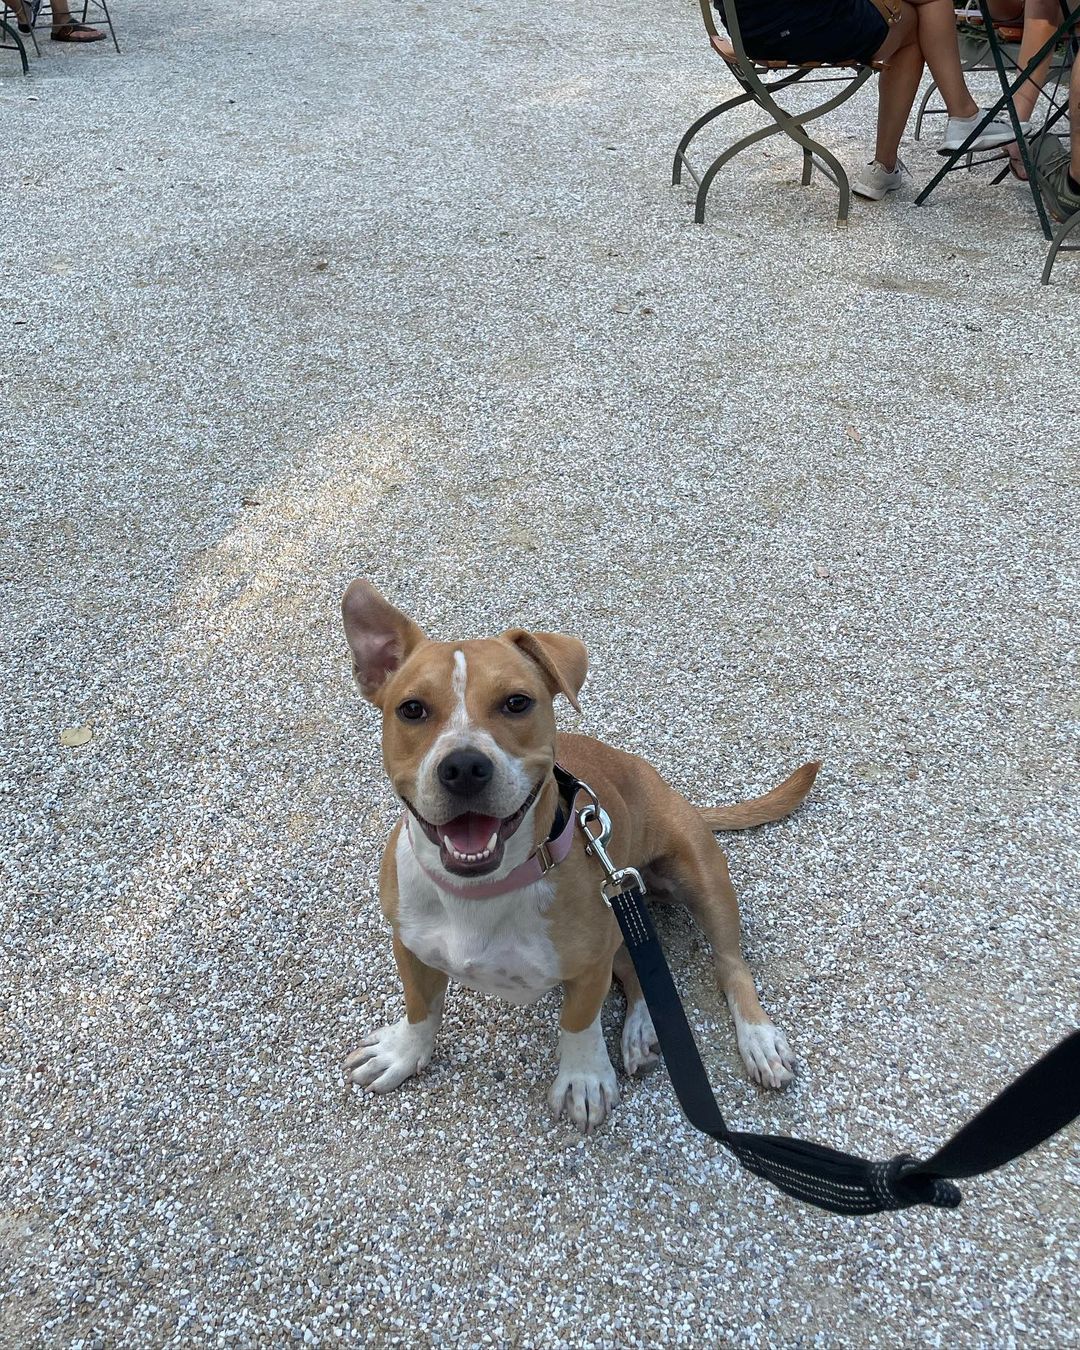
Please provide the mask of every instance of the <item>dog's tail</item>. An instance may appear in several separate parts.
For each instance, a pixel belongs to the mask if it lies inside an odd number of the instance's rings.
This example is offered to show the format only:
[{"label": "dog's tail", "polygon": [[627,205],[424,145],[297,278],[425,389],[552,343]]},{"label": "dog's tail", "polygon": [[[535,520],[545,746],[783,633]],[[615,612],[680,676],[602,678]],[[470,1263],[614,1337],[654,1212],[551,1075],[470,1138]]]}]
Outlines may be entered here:
[{"label": "dog's tail", "polygon": [[726,807],[702,808],[701,814],[710,831],[729,831],[749,828],[781,819],[796,809],[808,794],[821,766],[821,762],[809,762],[800,767],[782,783],[762,796]]}]

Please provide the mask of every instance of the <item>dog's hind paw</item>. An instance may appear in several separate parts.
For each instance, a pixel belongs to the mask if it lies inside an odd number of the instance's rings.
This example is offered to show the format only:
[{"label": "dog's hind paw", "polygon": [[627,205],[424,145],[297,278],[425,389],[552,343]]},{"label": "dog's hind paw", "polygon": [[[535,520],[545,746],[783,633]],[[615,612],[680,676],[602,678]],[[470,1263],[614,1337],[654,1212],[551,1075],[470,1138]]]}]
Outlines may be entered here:
[{"label": "dog's hind paw", "polygon": [[758,1023],[737,1023],[737,1039],[740,1052],[752,1080],[763,1086],[779,1089],[788,1085],[795,1076],[796,1061],[784,1034],[770,1022]]},{"label": "dog's hind paw", "polygon": [[628,1076],[647,1074],[657,1067],[659,1061],[657,1036],[646,1004],[642,998],[627,1009],[623,1027],[621,1044],[624,1069]]},{"label": "dog's hind paw", "polygon": [[346,1080],[371,1092],[388,1092],[425,1067],[430,1059],[434,1043],[436,1027],[432,1018],[412,1025],[403,1017],[399,1022],[386,1026],[364,1038],[362,1044],[345,1060],[344,1069]]}]

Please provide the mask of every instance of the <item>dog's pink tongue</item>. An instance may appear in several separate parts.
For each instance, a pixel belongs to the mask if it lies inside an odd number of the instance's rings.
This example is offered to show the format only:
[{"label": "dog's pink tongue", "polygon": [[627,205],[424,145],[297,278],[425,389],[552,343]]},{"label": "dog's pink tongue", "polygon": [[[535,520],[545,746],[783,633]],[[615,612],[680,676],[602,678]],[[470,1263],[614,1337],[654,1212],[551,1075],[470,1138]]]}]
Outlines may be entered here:
[{"label": "dog's pink tongue", "polygon": [[440,826],[440,833],[449,838],[450,842],[458,853],[469,854],[481,853],[486,849],[493,833],[497,833],[500,823],[499,818],[473,813],[466,813]]}]

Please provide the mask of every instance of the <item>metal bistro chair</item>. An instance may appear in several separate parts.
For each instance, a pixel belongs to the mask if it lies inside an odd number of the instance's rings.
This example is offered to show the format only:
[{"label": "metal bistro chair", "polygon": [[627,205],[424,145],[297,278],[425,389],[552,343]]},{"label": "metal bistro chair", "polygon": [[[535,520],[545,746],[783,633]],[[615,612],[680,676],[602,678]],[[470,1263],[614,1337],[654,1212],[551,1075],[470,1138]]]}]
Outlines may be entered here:
[{"label": "metal bistro chair", "polygon": [[[800,63],[756,60],[747,54],[741,36],[738,12],[743,0],[723,0],[729,39],[720,36],[709,0],[698,0],[711,45],[724,61],[744,92],[715,107],[692,123],[680,142],[674,156],[672,184],[680,184],[684,167],[697,186],[694,221],[704,223],[706,199],[714,177],[729,160],[751,145],[782,131],[801,148],[803,155],[802,186],[810,184],[814,162],[839,190],[838,224],[847,224],[850,201],[849,179],[838,158],[807,133],[805,124],[838,107],[855,93],[875,71],[884,70],[884,63],[855,61],[839,63],[811,62]],[[770,117],[773,123],[739,139],[720,154],[700,176],[686,156],[691,142],[710,121],[750,101]],[[844,82],[842,90],[824,101],[800,113],[786,110],[773,95],[804,80],[811,84]],[[768,84],[759,77],[775,70],[789,72]],[[854,72],[845,74],[817,74],[822,70]]]}]

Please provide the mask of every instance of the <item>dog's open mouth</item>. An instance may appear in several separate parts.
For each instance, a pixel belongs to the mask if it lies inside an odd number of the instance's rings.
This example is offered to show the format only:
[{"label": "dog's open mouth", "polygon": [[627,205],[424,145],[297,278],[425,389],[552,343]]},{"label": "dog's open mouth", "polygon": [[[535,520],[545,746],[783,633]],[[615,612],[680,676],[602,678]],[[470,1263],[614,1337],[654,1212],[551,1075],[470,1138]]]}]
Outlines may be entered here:
[{"label": "dog's open mouth", "polygon": [[440,864],[450,873],[460,876],[483,876],[493,871],[502,863],[506,842],[517,830],[541,789],[539,783],[528,795],[520,807],[510,816],[501,818],[468,811],[439,825],[434,825],[420,816],[408,802],[409,809],[430,840],[440,847]]}]

